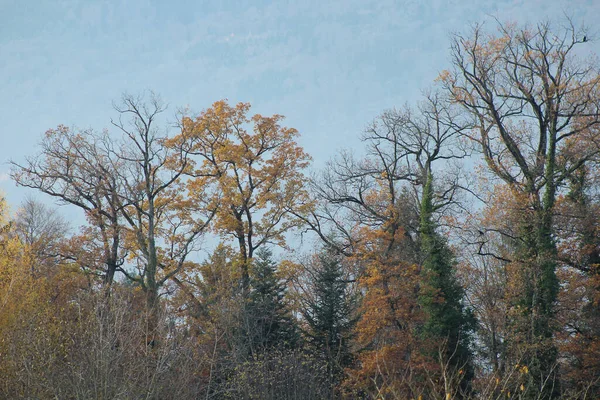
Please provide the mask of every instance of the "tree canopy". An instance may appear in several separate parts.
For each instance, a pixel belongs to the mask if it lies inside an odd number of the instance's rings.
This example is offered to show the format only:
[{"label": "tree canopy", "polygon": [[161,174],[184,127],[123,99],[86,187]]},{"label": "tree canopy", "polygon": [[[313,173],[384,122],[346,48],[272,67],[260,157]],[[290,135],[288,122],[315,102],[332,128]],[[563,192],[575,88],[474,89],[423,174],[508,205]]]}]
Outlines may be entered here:
[{"label": "tree canopy", "polygon": [[220,100],[199,112],[179,111],[173,122],[166,119],[166,104],[153,92],[121,96],[104,131],[60,125],[43,133],[40,146],[24,161],[12,161],[11,177],[17,184],[84,212],[87,222],[76,229],[42,200],[29,198],[12,211],[0,196],[0,356],[0,398],[295,399],[593,399],[600,395],[600,62],[579,52],[593,37],[568,20],[561,25],[496,23],[495,30],[483,25],[452,36],[449,65],[417,102],[385,110],[362,130],[362,149],[338,151],[322,169],[310,171],[311,159],[300,144],[300,131],[284,125],[283,115],[250,115],[251,105]]}]

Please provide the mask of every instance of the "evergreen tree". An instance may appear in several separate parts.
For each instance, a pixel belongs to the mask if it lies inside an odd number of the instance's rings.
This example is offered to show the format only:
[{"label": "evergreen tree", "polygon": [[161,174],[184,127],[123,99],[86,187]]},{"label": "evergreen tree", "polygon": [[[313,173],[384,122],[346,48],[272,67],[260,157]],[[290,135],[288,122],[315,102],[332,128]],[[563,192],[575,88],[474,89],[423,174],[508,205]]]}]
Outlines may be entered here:
[{"label": "evergreen tree", "polygon": [[307,304],[303,314],[309,328],[306,334],[311,345],[319,356],[326,360],[328,376],[332,387],[339,382],[344,368],[350,365],[353,357],[349,347],[349,343],[356,320],[355,315],[355,298],[349,291],[348,283],[344,276],[339,257],[331,249],[327,249],[318,256],[318,265],[312,286],[313,295]]},{"label": "evergreen tree", "polygon": [[445,345],[444,353],[444,361],[456,371],[462,371],[461,383],[462,389],[467,389],[473,376],[473,371],[469,346],[472,331],[475,324],[474,318],[470,312],[466,310],[462,302],[464,292],[455,275],[455,258],[445,238],[436,231],[436,225],[432,219],[434,210],[433,201],[433,178],[430,172],[427,178],[423,191],[421,207],[420,235],[421,245],[421,252],[423,256],[421,287],[419,298],[420,305],[425,314],[425,321],[421,329],[421,334],[424,339],[433,343]]},{"label": "evergreen tree", "polygon": [[273,348],[294,348],[298,342],[299,336],[296,322],[289,309],[288,305],[285,300],[286,292],[285,284],[277,276],[277,267],[272,258],[272,251],[261,248],[257,253],[253,262],[250,279],[250,291],[246,307],[244,326],[244,331],[250,354],[255,356]]}]

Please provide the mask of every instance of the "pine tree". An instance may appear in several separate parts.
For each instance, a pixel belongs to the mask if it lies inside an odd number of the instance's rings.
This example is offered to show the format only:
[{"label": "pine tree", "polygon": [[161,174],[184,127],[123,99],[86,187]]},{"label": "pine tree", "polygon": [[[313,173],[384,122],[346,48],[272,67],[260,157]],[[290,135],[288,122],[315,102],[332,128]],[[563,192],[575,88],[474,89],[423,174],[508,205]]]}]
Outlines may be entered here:
[{"label": "pine tree", "polygon": [[469,347],[470,335],[475,323],[472,315],[463,305],[464,290],[460,285],[455,275],[455,258],[445,238],[436,231],[436,225],[432,219],[434,208],[432,203],[433,197],[433,176],[429,174],[424,187],[421,208],[420,234],[421,246],[421,252],[424,258],[422,266],[421,290],[419,296],[419,302],[425,314],[425,322],[421,328],[421,336],[432,343],[444,344],[444,361],[456,371],[461,371],[461,385],[465,390],[473,376],[473,372]]},{"label": "pine tree", "polygon": [[277,264],[273,261],[271,250],[261,249],[257,253],[253,262],[250,279],[250,291],[246,307],[244,326],[244,331],[250,354],[255,356],[273,348],[294,348],[299,339],[299,335],[296,322],[290,311],[285,299],[286,293],[286,286],[277,276]]},{"label": "pine tree", "polygon": [[349,366],[353,358],[349,347],[349,343],[356,320],[355,313],[355,297],[349,292],[348,281],[345,279],[339,257],[331,249],[327,249],[318,256],[319,263],[312,286],[313,296],[307,304],[303,314],[309,328],[306,334],[311,345],[317,354],[325,359],[330,383],[333,388],[339,382],[344,368]]}]

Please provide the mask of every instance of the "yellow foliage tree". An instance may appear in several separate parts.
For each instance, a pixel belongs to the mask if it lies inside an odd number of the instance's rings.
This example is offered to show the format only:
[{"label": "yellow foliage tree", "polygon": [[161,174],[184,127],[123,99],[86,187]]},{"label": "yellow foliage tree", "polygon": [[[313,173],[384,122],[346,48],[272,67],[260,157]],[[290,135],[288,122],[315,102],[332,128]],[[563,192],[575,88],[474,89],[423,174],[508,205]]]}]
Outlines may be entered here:
[{"label": "yellow foliage tree", "polygon": [[306,188],[306,178],[302,171],[309,165],[310,158],[296,142],[297,130],[279,125],[284,116],[278,115],[267,117],[257,114],[249,118],[250,105],[242,102],[233,107],[225,101],[218,101],[197,116],[184,116],[181,121],[182,133],[168,142],[169,145],[187,149],[191,158],[186,173],[192,178],[187,182],[191,200],[206,200],[216,212],[213,229],[224,237],[233,237],[237,245],[242,268],[242,287],[247,291],[249,281],[248,264],[257,249],[267,244],[273,244],[285,247],[285,233],[300,225],[301,221],[295,215],[308,211],[311,206]]}]

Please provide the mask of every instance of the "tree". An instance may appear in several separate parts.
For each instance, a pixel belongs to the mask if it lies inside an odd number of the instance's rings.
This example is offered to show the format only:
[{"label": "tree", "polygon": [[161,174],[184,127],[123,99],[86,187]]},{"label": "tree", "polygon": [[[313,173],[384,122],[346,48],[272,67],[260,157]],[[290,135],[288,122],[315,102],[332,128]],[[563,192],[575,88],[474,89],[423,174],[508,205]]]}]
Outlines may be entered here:
[{"label": "tree", "polygon": [[250,281],[251,289],[245,308],[243,324],[243,329],[250,354],[254,357],[273,349],[294,348],[299,340],[298,332],[295,319],[291,314],[285,300],[286,286],[277,276],[276,264],[272,259],[272,253],[266,249],[260,249],[257,253],[252,265]]},{"label": "tree", "polygon": [[[124,261],[123,242],[123,232],[120,219],[121,204],[118,193],[122,190],[110,159],[112,142],[107,133],[98,134],[90,130],[76,132],[60,124],[56,129],[51,129],[46,132],[41,143],[41,151],[22,164],[12,161],[11,177],[21,186],[33,188],[58,199],[61,203],[73,205],[83,210],[92,228],[91,236],[99,241],[98,251],[101,255],[100,266],[81,260],[84,265],[91,266],[94,271],[98,266],[103,276],[103,283],[108,286],[112,284],[115,274]],[[81,253],[75,251],[66,253],[67,258],[80,259]]]},{"label": "tree", "polygon": [[[424,257],[419,302],[425,314],[425,321],[420,330],[424,337],[437,344],[437,351],[443,353],[443,359],[453,371],[463,371],[460,384],[462,396],[470,391],[470,382],[474,375],[471,355],[469,346],[472,332],[475,327],[475,321],[472,315],[463,305],[464,291],[457,279],[455,268],[456,264],[455,257],[445,239],[436,230],[436,226],[432,220],[433,210],[433,179],[431,175],[427,179],[423,192],[421,208],[421,221],[420,228],[421,250]],[[456,389],[449,386],[445,387],[445,394],[449,394]],[[439,350],[439,343],[444,343],[443,348]]]},{"label": "tree", "polygon": [[557,198],[555,222],[558,258],[562,266],[557,272],[562,284],[558,297],[557,312],[557,319],[563,328],[557,335],[561,354],[567,361],[561,364],[563,386],[570,392],[584,392],[593,397],[600,395],[600,382],[597,377],[600,376],[600,307],[600,258],[599,237],[600,210],[598,202],[598,162],[588,164],[577,172],[570,180],[568,194]]},{"label": "tree", "polygon": [[236,250],[220,242],[210,256],[197,267],[184,270],[173,279],[178,288],[169,302],[176,311],[177,318],[185,323],[191,337],[194,341],[202,359],[208,360],[207,368],[199,373],[206,378],[206,398],[222,398],[230,378],[237,368],[247,360],[248,356],[247,340],[244,334],[245,314],[245,301],[242,297],[240,282],[241,270]]},{"label": "tree", "polygon": [[55,390],[55,384],[64,378],[64,369],[63,358],[70,348],[71,339],[65,333],[68,325],[63,316],[71,311],[69,303],[87,284],[81,272],[67,265],[54,264],[49,273],[39,266],[48,261],[43,253],[38,259],[38,248],[30,246],[21,240],[22,232],[17,231],[22,228],[10,216],[4,199],[0,197],[0,338],[0,373],[5,378],[0,385],[0,398],[49,398],[59,396],[59,390]]},{"label": "tree", "polygon": [[[401,172],[402,157],[387,157],[374,141],[374,147],[369,148],[371,157],[359,161],[347,153],[343,153],[331,162],[315,186],[320,206],[306,221],[328,245],[345,255],[357,266],[357,278],[360,289],[364,294],[359,311],[360,317],[356,325],[356,345],[362,349],[357,358],[356,370],[349,381],[345,383],[346,390],[376,394],[396,391],[405,397],[413,393],[405,387],[401,377],[413,360],[415,344],[413,334],[420,318],[415,295],[418,285],[418,248],[415,240],[418,224],[415,202],[406,186],[406,180],[396,179],[394,172]],[[332,233],[326,232],[327,227],[332,229]]]},{"label": "tree", "polygon": [[[393,180],[409,182],[417,200],[419,220],[418,229],[419,246],[420,282],[419,304],[424,314],[424,323],[420,329],[422,336],[438,346],[445,343],[444,359],[455,371],[463,369],[463,389],[467,387],[472,375],[469,345],[470,332],[473,327],[473,321],[463,305],[464,292],[456,277],[454,256],[445,239],[439,232],[439,221],[442,214],[449,218],[453,207],[460,206],[456,200],[460,191],[469,190],[462,182],[459,171],[451,168],[449,161],[465,158],[468,154],[459,142],[462,132],[469,127],[467,121],[461,118],[456,107],[449,103],[447,98],[438,93],[429,93],[420,104],[416,112],[409,107],[384,113],[367,131],[365,138],[380,159],[397,160],[393,169],[387,169],[382,173],[391,175]],[[446,168],[445,172],[438,170],[442,163]],[[437,356],[438,348],[432,353]]]},{"label": "tree", "polygon": [[120,269],[128,278],[139,284],[147,295],[147,304],[150,311],[156,308],[160,288],[185,268],[188,254],[193,250],[198,239],[206,230],[215,213],[215,209],[206,205],[201,196],[202,187],[195,193],[201,197],[193,200],[183,195],[181,178],[188,167],[188,149],[184,146],[166,146],[168,134],[156,127],[158,117],[166,109],[159,97],[151,93],[147,102],[141,97],[124,95],[120,105],[114,105],[120,117],[111,123],[122,133],[123,139],[118,150],[111,153],[112,169],[123,189],[117,195],[119,210],[127,230],[128,247],[137,257],[137,274]]},{"label": "tree", "polygon": [[327,374],[332,393],[331,399],[335,397],[335,387],[342,381],[344,369],[351,366],[353,355],[350,349],[350,343],[356,322],[357,297],[350,292],[349,283],[343,272],[340,257],[333,249],[324,249],[317,257],[317,266],[311,285],[310,295],[306,301],[303,315],[308,325],[307,337],[316,354],[325,361],[327,368]]},{"label": "tree", "polygon": [[[303,171],[309,164],[310,158],[295,141],[298,133],[295,129],[280,126],[283,116],[277,115],[266,117],[257,114],[249,118],[250,104],[240,103],[233,107],[223,101],[219,101],[196,117],[186,116],[182,117],[182,133],[169,142],[170,146],[187,148],[191,157],[184,171],[190,176],[188,188],[194,202],[205,198],[216,211],[213,229],[222,236],[232,236],[238,247],[242,268],[242,286],[245,293],[249,291],[249,266],[254,254],[260,247],[270,244],[285,246],[285,233],[299,226],[301,222],[296,216],[305,212],[310,206],[305,186],[306,180]],[[246,127],[248,123],[252,125],[251,131]]]},{"label": "tree", "polygon": [[34,257],[40,265],[32,264],[32,274],[34,275],[39,272],[39,268],[43,266],[47,268],[57,263],[60,259],[61,252],[60,245],[65,238],[69,229],[69,224],[54,210],[31,198],[26,198],[17,212],[15,219],[15,231],[24,245],[32,252]]},{"label": "tree", "polygon": [[[556,349],[551,340],[556,327],[553,322],[555,302],[559,288],[556,272],[556,249],[553,222],[557,194],[571,176],[598,153],[597,141],[600,123],[600,79],[595,61],[581,59],[576,56],[577,49],[585,42],[585,31],[577,30],[569,20],[565,28],[556,30],[548,23],[542,23],[534,27],[521,27],[498,23],[498,34],[489,34],[480,26],[476,26],[468,38],[455,34],[451,49],[453,69],[442,73],[439,79],[455,103],[461,105],[474,124],[474,129],[466,135],[482,155],[490,172],[515,190],[522,193],[530,210],[521,225],[520,238],[522,242],[518,257],[523,264],[521,280],[526,283],[519,299],[513,305],[516,316],[514,328],[523,336],[521,350],[528,352],[525,358],[537,381],[529,395],[543,389],[544,397],[558,396],[558,386],[544,381],[548,376],[553,383],[555,374]],[[583,142],[589,143],[584,147],[577,146]]]},{"label": "tree", "polygon": [[[314,230],[333,220],[333,225],[347,241],[337,246],[338,250],[360,258],[366,265],[362,282],[370,286],[363,302],[363,320],[373,323],[375,319],[383,323],[381,306],[387,302],[390,307],[387,324],[402,315],[402,320],[397,320],[391,325],[402,331],[408,330],[400,340],[416,334],[416,326],[420,326],[422,338],[437,346],[446,343],[441,363],[450,365],[453,370],[470,371],[468,341],[470,327],[469,318],[462,303],[463,292],[455,276],[455,264],[450,250],[437,229],[442,216],[449,217],[453,209],[459,207],[459,194],[464,187],[458,168],[451,168],[450,161],[463,159],[469,154],[460,146],[459,138],[468,125],[457,109],[438,93],[429,93],[416,109],[407,106],[399,110],[386,111],[369,126],[363,136],[368,155],[366,160],[358,162],[344,155],[330,167],[323,178],[317,192],[326,204],[320,215],[325,217],[311,224]],[[414,342],[399,353],[405,352],[400,359],[408,361],[416,348],[423,352],[426,344]],[[409,366],[390,360],[386,367],[396,374]],[[344,227],[339,223],[346,217],[354,226]],[[380,311],[378,315],[366,310],[366,304]],[[428,354],[438,359],[438,348]],[[416,293],[411,299],[402,292]],[[363,323],[359,322],[358,327],[370,331]],[[417,273],[419,277],[410,277],[411,273]],[[464,374],[463,378],[470,378],[471,374]]]},{"label": "tree", "polygon": [[[149,97],[123,95],[122,103],[113,105],[120,118],[111,122],[121,136],[111,135],[105,130],[101,135],[92,131],[75,132],[63,126],[47,132],[43,141],[41,154],[28,160],[25,166],[13,162],[13,177],[20,185],[34,188],[84,210],[92,228],[72,243],[78,247],[71,251],[70,257],[93,265],[93,258],[77,249],[89,247],[102,249],[102,262],[106,265],[104,281],[109,287],[117,271],[139,284],[146,294],[148,309],[155,309],[161,287],[186,267],[187,257],[214,216],[214,209],[208,208],[202,198],[191,201],[181,189],[183,173],[188,167],[186,147],[164,146],[169,133],[157,126],[159,117],[166,109],[159,97],[150,92]],[[135,271],[124,266],[126,254],[135,264]],[[98,246],[88,244],[98,242]]]}]

